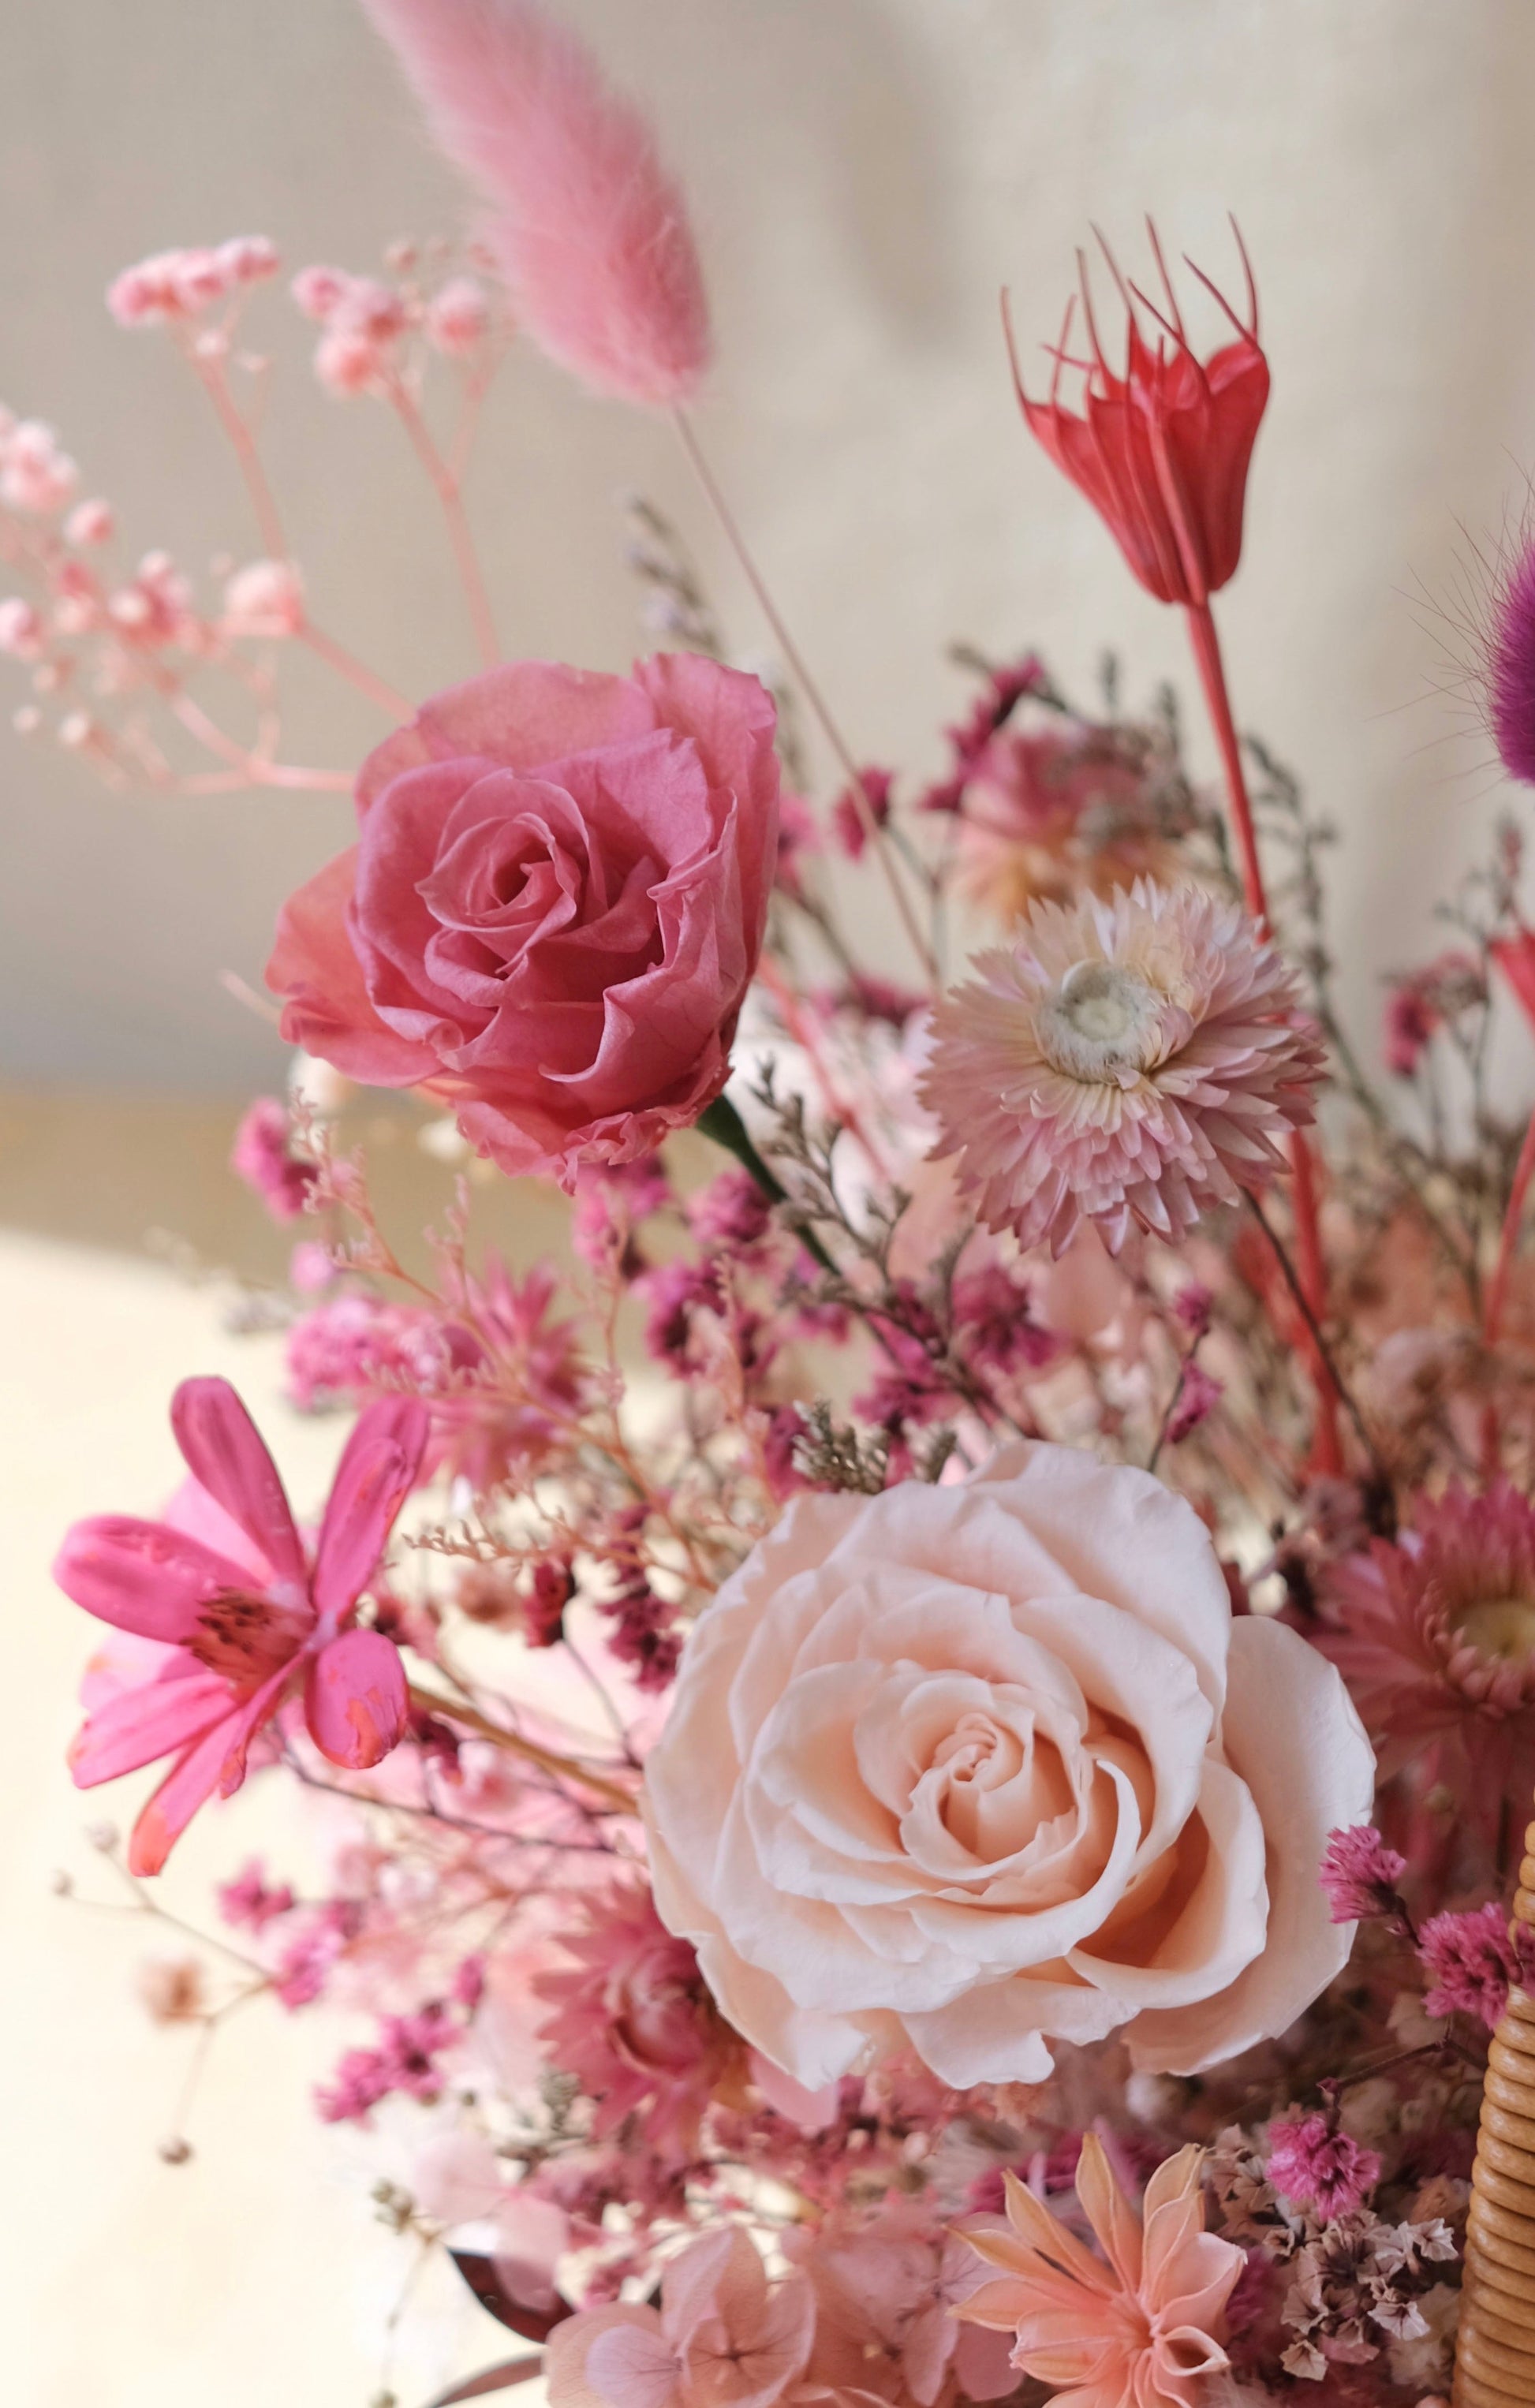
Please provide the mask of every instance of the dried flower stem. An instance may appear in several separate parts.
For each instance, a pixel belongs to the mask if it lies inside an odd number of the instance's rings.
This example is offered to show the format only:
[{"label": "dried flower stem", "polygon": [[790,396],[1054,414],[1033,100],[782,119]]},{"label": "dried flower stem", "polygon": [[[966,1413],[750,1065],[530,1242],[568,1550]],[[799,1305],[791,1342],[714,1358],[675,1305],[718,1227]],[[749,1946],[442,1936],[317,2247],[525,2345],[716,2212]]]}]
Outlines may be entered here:
[{"label": "dried flower stem", "polygon": [[[1213,616],[1208,602],[1188,606],[1184,612],[1204,695],[1221,758],[1240,857],[1246,909],[1266,933],[1271,933],[1270,916],[1257,845],[1254,816]],[[1342,1461],[1338,1414],[1339,1398],[1326,1352],[1316,1333],[1327,1304],[1326,1265],[1321,1244],[1313,1159],[1308,1139],[1298,1131],[1291,1142],[1291,1161],[1297,1244],[1308,1329],[1313,1339],[1313,1370],[1318,1403],[1316,1454],[1320,1469],[1336,1475]]]},{"label": "dried flower stem", "polygon": [[928,983],[936,989],[940,982],[937,962],[900,880],[854,756],[800,652],[781,615],[685,411],[679,406],[671,414],[684,452],[782,652],[846,778],[866,840],[873,850],[909,939]]},{"label": "dried flower stem", "polygon": [[578,1782],[615,1811],[630,1816],[637,1811],[635,1796],[573,1758],[545,1748],[488,1719],[468,1703],[448,1698],[411,1684],[409,1691],[411,1706],[429,1714],[464,1725],[497,1747],[520,1756],[561,1779]]},{"label": "dried flower stem", "polygon": [[1535,1174],[1535,1113],[1531,1115],[1520,1148],[1501,1227],[1495,1269],[1486,1293],[1483,1332],[1485,1344],[1491,1349],[1499,1340],[1514,1255],[1531,1177]]},{"label": "dried flower stem", "polygon": [[409,392],[398,375],[391,375],[386,387],[387,394],[439,500],[467,603],[483,667],[495,667],[502,655],[489,599],[463,502],[459,480],[440,453]]},{"label": "dried flower stem", "polygon": [[407,696],[368,669],[333,638],[318,628],[306,617],[297,636],[316,655],[366,695],[392,719],[403,722],[412,718],[414,708]]}]

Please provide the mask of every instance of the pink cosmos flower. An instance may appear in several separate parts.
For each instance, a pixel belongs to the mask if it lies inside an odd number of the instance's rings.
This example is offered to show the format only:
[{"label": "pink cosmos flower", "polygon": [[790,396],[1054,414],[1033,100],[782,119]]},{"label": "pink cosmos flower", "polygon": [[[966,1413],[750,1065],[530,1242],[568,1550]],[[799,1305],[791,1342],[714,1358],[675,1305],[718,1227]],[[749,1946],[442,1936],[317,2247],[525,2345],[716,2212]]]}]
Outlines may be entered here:
[{"label": "pink cosmos flower", "polygon": [[648,1888],[630,1883],[585,1904],[585,1928],[558,1935],[574,1966],[538,1974],[530,1986],[555,2010],[538,2032],[552,2061],[579,2079],[585,2093],[598,2102],[593,2137],[605,2138],[631,2118],[652,2146],[685,2157],[696,2144],[700,2117],[713,2092],[740,2053],[739,2042],[717,2013],[690,1942],[674,1937],[660,1921]]},{"label": "pink cosmos flower", "polygon": [[267,980],[285,999],[284,1035],[366,1082],[424,1086],[452,1103],[465,1137],[509,1173],[551,1172],[570,1187],[582,1162],[629,1162],[697,1116],[724,1087],[735,1023],[759,955],[776,851],[778,786],[773,703],[758,681],[701,657],[671,652],[638,666],[629,680],[532,662],[501,667],[436,698],[367,760],[357,785],[361,839],[290,899],[281,915]]},{"label": "pink cosmos flower", "polygon": [[1205,2394],[1206,2378],[1229,2364],[1221,2344],[1226,2303],[1246,2262],[1241,2248],[1204,2230],[1200,2150],[1189,2145],[1157,2168],[1147,2186],[1140,2216],[1119,2187],[1100,2140],[1087,2133],[1075,2176],[1079,2202],[1105,2254],[1098,2259],[1011,2173],[1006,2178],[1009,2231],[966,2227],[970,2245],[1003,2274],[957,2307],[961,2319],[1015,2332],[1012,2364],[1081,2408],[1192,2408]]},{"label": "pink cosmos flower", "polygon": [[216,1547],[168,1524],[99,1514],[73,1526],[55,1563],[55,1579],[75,1602],[102,1620],[166,1649],[145,1678],[108,1698],[89,1714],[70,1751],[75,1782],[87,1788],[171,1755],[171,1770],[140,1813],[130,1842],[129,1867],[139,1875],[159,1871],[184,1826],[216,1788],[226,1797],[241,1784],[251,1741],[300,1688],[308,1734],[330,1761],[353,1770],[376,1765],[401,1738],[409,1707],[400,1655],[388,1638],[353,1625],[357,1602],[376,1569],[393,1522],[415,1482],[429,1430],[425,1409],[413,1398],[381,1401],[360,1417],[339,1462],[312,1556],[300,1540],[278,1472],[246,1410],[227,1381],[206,1377],[182,1383],[172,1400],[171,1420],[180,1451],[215,1516],[228,1524],[231,1545]]},{"label": "pink cosmos flower", "polygon": [[708,2232],[666,2265],[660,2309],[623,2302],[577,2314],[557,2326],[548,2338],[546,2362],[551,2408],[769,2408],[799,2376],[810,2354],[815,2321],[814,2298],[806,2277],[796,2272],[770,2286],[757,2249],[740,2229],[727,2227]]},{"label": "pink cosmos flower", "polygon": [[1104,901],[1087,896],[1069,910],[1042,901],[1028,913],[1013,944],[975,957],[979,980],[954,991],[934,1011],[935,1041],[920,1092],[943,1130],[936,1154],[956,1155],[959,1180],[988,1226],[1062,1254],[1084,1218],[1095,1222],[1112,1252],[1119,1251],[1132,1222],[1169,1240],[1184,1237],[1212,1205],[1235,1203],[1241,1189],[1261,1186],[1284,1162],[1284,1140],[1313,1117],[1312,1093],[1323,1058],[1313,1028],[1299,1017],[1296,976],[1241,910],[1189,885],[1160,889],[1143,881]]},{"label": "pink cosmos flower", "polygon": [[1327,1626],[1317,1641],[1343,1673],[1368,1728],[1380,1745],[1383,1778],[1421,1757],[1424,1782],[1442,1781],[1488,1827],[1506,1798],[1523,1817],[1535,1782],[1535,1508],[1504,1480],[1479,1497],[1455,1485],[1436,1499],[1420,1499],[1399,1542],[1380,1541],[1331,1568],[1323,1583],[1322,1602]]}]

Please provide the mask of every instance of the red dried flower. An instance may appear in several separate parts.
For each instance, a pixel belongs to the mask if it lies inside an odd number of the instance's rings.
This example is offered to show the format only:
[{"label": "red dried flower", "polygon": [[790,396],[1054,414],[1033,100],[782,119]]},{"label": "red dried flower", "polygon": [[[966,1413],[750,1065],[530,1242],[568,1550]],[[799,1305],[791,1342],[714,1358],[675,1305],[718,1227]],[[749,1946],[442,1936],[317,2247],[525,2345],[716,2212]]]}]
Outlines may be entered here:
[{"label": "red dried flower", "polygon": [[[1191,347],[1155,229],[1148,227],[1167,312],[1122,278],[1112,254],[1103,249],[1126,314],[1126,355],[1123,375],[1111,368],[1099,338],[1084,261],[1079,253],[1082,303],[1092,357],[1074,359],[1069,347],[1077,296],[1069,304],[1047,399],[1035,402],[1025,392],[1009,325],[1008,337],[1019,402],[1030,429],[1060,468],[1099,511],[1138,580],[1160,600],[1198,609],[1232,577],[1240,560],[1245,485],[1251,454],[1270,390],[1269,367],[1257,339],[1256,300],[1250,269],[1238,236],[1247,287],[1247,323],[1239,317],[1207,276],[1187,263],[1236,328],[1236,337],[1201,362]],[[1060,399],[1062,372],[1071,366],[1085,376],[1079,411]],[[1155,323],[1154,343],[1143,337],[1138,308]]]}]

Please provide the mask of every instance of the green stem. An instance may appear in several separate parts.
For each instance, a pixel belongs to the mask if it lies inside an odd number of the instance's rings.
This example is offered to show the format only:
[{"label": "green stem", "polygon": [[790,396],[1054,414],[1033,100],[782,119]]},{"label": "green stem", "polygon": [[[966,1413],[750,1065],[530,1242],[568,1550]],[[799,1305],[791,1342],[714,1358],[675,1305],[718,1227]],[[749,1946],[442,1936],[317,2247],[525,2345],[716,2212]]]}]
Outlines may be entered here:
[{"label": "green stem", "polygon": [[[738,1159],[767,1197],[774,1205],[793,1205],[793,1199],[757,1149],[736,1108],[723,1094],[708,1106],[696,1124],[698,1130]],[[796,1225],[796,1233],[807,1250],[823,1269],[839,1276],[837,1266],[812,1228]]]}]

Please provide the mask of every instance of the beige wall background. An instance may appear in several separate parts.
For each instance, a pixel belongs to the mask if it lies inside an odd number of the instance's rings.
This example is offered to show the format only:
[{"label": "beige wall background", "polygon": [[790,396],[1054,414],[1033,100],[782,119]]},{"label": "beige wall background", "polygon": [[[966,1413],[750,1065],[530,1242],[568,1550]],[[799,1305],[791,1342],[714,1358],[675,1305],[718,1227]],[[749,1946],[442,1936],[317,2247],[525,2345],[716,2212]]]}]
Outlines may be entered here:
[{"label": "beige wall background", "polygon": [[[1257,452],[1244,566],[1222,610],[1241,715],[1298,766],[1348,838],[1334,893],[1351,1007],[1372,1039],[1379,970],[1419,946],[1428,907],[1486,816],[1485,747],[1443,742],[1452,716],[1424,691],[1444,647],[1418,627],[1411,590],[1446,591],[1464,521],[1495,526],[1535,454],[1535,264],[1528,135],[1535,83],[1535,13],[1525,0],[557,0],[653,111],[693,199],[720,323],[720,363],[702,423],[781,596],[861,751],[924,766],[960,692],[942,652],[956,636],[999,650],[1037,639],[1079,683],[1112,642],[1136,692],[1184,667],[1179,627],[1128,580],[1102,530],[1019,430],[998,339],[997,289],[1010,282],[1026,337],[1050,338],[1089,219],[1131,252],[1149,208],[1170,243],[1227,272],[1233,208],[1258,266],[1275,394]],[[19,1],[7,16],[0,92],[0,400],[58,422],[89,482],[119,502],[131,546],[164,544],[192,566],[257,545],[201,395],[155,335],[116,330],[99,298],[112,271],[154,246],[265,229],[287,256],[368,266],[388,236],[455,224],[461,202],[352,0]],[[305,797],[156,805],[105,795],[69,760],[23,748],[0,726],[0,1062],[21,1077],[230,1089],[270,1068],[263,1031],[216,989],[220,968],[259,973],[277,901],[339,838],[346,806]],[[507,374],[471,490],[508,647],[609,666],[636,649],[636,597],[618,556],[617,488],[656,494],[693,535],[742,644],[762,633],[660,423],[592,400],[530,356]],[[328,402],[308,377],[306,328],[272,295],[253,324],[278,358],[269,447],[320,616],[411,694],[468,668],[467,634],[435,517],[380,406]],[[366,704],[300,676],[292,733],[300,755],[347,767],[379,730]]]},{"label": "beige wall background", "polygon": [[[926,767],[962,691],[942,654],[956,636],[999,652],[1037,640],[1079,685],[1112,642],[1136,694],[1183,668],[1178,627],[1129,582],[1104,534],[1018,429],[997,334],[996,290],[1009,281],[1026,334],[1054,335],[1076,243],[1096,219],[1128,251],[1149,207],[1170,241],[1224,272],[1233,208],[1257,264],[1276,390],[1255,465],[1245,565],[1222,610],[1241,716],[1297,764],[1345,838],[1332,893],[1349,1010],[1372,1044],[1382,971],[1434,943],[1429,910],[1507,800],[1437,683],[1446,645],[1413,595],[1447,593],[1466,525],[1496,528],[1535,455],[1535,12],[1527,0],[552,0],[651,107],[692,194],[720,322],[720,366],[700,421],[763,561],[860,751]],[[219,1176],[235,1096],[279,1073],[273,1040],[219,988],[221,969],[258,976],[276,904],[343,836],[345,808],[299,797],[159,805],[105,795],[69,760],[15,743],[0,726],[0,1477],[8,1520],[5,1664],[14,1726],[0,1756],[5,1978],[0,2004],[0,2392],[43,2408],[361,2408],[379,2381],[375,2337],[401,2265],[370,2219],[359,2160],[308,2118],[307,2086],[351,2033],[275,2019],[222,2044],[197,2112],[194,2165],[162,2168],[153,2146],[174,2118],[182,2042],[148,2029],[130,1997],[136,1935],[49,1898],[51,1867],[88,1861],[61,1757],[88,1635],[46,1580],[63,1523],[93,1507],[152,1510],[174,1473],[164,1400],[186,1369],[230,1369],[270,1419],[300,1495],[319,1496],[337,1432],[282,1420],[271,1355],[219,1334],[214,1297],[176,1285],[143,1248],[151,1226],[180,1226],[207,1256],[259,1269],[271,1243]],[[16,0],[0,29],[0,400],[54,421],[136,550],[163,544],[193,566],[257,546],[202,399],[154,337],[117,332],[99,301],[110,274],[151,247],[265,230],[288,257],[368,267],[388,237],[452,226],[460,204],[351,0]],[[533,357],[516,360],[494,411],[471,491],[509,649],[620,666],[637,646],[637,599],[621,562],[615,489],[649,491],[688,529],[743,646],[762,634],[661,426],[583,397]],[[412,694],[466,673],[468,638],[435,518],[381,410],[328,403],[308,378],[306,329],[275,299],[257,322],[279,362],[270,456],[322,619]],[[400,2373],[402,2408],[498,2347],[474,2312],[439,2301]],[[365,705],[300,678],[291,722],[293,754],[348,766],[379,731]],[[248,1798],[188,1842],[176,1896],[196,1913],[208,1875],[270,1835],[280,1806]]]}]

